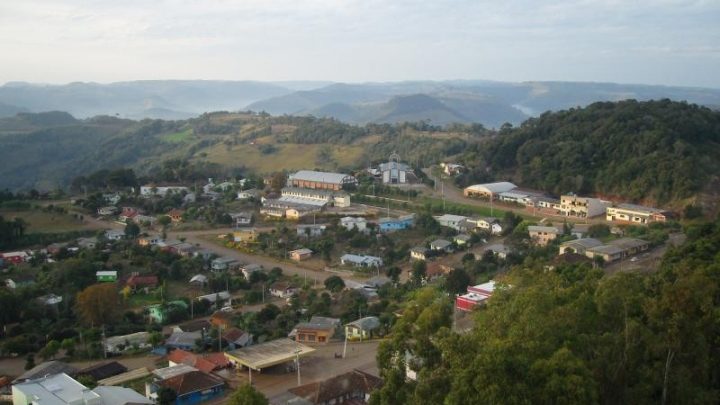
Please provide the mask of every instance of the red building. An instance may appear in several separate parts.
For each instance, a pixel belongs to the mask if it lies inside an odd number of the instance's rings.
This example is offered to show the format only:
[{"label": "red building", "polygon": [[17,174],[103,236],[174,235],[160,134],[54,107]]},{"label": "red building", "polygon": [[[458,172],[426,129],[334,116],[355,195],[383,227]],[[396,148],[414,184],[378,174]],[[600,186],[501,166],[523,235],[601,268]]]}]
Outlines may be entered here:
[{"label": "red building", "polygon": [[0,258],[2,258],[4,262],[12,264],[19,264],[29,260],[30,257],[28,253],[20,251],[16,252],[0,253]]},{"label": "red building", "polygon": [[495,288],[495,281],[491,281],[486,283],[474,286],[469,286],[467,289],[467,293],[456,297],[456,309],[464,311],[471,311],[477,306],[485,303],[485,301],[491,297]]}]

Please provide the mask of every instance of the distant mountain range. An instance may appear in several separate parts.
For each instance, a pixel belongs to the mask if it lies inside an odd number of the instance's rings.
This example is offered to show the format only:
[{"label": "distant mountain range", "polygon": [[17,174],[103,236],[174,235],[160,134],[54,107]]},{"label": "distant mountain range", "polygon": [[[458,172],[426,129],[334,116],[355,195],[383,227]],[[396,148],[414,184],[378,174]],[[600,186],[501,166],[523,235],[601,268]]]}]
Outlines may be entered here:
[{"label": "distant mountain range", "polygon": [[107,84],[89,83],[72,83],[64,85],[46,85],[14,82],[0,86],[0,118],[23,112],[66,111],[79,118],[106,115],[137,119],[145,118],[184,119],[207,112],[224,110],[233,111],[245,110],[264,111],[274,115],[314,115],[320,117],[332,117],[348,123],[387,123],[424,120],[437,125],[478,122],[488,127],[498,127],[507,122],[517,124],[532,116],[537,116],[544,112],[584,106],[596,101],[617,101],[627,99],[645,100],[666,98],[714,107],[720,106],[720,89],[674,87],[605,83],[543,82],[431,81],[349,84],[312,81],[282,82],[175,80],[120,82]]}]

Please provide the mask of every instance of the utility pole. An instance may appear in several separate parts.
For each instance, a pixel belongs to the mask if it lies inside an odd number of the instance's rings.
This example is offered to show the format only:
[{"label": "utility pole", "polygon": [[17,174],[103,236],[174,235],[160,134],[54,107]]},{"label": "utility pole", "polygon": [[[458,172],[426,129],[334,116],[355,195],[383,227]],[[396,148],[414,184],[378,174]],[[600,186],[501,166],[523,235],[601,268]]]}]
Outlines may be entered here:
[{"label": "utility pole", "polygon": [[295,352],[296,358],[297,378],[297,385],[300,386],[301,384],[300,364],[299,359],[299,355],[301,351],[300,349],[296,349]]},{"label": "utility pole", "polygon": [[441,180],[441,190],[443,205],[443,215],[445,212],[446,208],[445,204],[444,187],[444,181]]},{"label": "utility pole", "polygon": [[348,342],[347,331],[346,329],[345,334],[344,345],[342,358],[345,359],[346,355],[347,344]]},{"label": "utility pole", "polygon": [[102,330],[102,342],[104,358],[107,358],[106,339],[105,329],[105,325],[103,323]]}]

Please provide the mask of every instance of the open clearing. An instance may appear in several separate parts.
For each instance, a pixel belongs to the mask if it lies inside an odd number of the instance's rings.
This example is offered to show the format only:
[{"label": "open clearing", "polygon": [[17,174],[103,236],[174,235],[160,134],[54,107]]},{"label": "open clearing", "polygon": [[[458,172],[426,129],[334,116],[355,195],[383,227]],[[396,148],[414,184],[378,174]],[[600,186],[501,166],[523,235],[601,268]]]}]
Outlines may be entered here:
[{"label": "open clearing", "polygon": [[0,215],[6,219],[12,219],[18,217],[23,219],[28,225],[25,233],[38,233],[61,232],[73,231],[77,230],[86,229],[86,225],[82,223],[71,215],[55,213],[45,212],[38,210],[16,211],[10,211],[0,210]]},{"label": "open clearing", "polygon": [[277,151],[267,154],[263,154],[257,145],[236,145],[229,147],[224,144],[217,144],[201,151],[206,153],[206,159],[211,162],[231,166],[244,166],[260,173],[268,173],[283,170],[298,170],[312,168],[317,168],[329,170],[334,170],[338,166],[352,166],[358,161],[364,150],[361,146],[347,146],[331,145],[333,161],[317,162],[318,151],[326,145],[320,144],[275,144]]}]

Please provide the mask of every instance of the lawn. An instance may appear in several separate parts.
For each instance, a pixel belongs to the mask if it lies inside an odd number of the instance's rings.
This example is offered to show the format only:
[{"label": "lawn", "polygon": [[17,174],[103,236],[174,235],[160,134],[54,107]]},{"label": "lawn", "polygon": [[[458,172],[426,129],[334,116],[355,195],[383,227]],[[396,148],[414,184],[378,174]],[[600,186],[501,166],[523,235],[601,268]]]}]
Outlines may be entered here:
[{"label": "lawn", "polygon": [[244,166],[260,173],[269,173],[281,170],[294,170],[318,168],[328,170],[334,170],[339,166],[353,166],[357,163],[363,152],[363,146],[345,146],[331,145],[334,162],[323,162],[318,165],[317,158],[318,152],[325,144],[275,144],[278,150],[268,154],[263,154],[257,145],[244,144],[228,147],[224,144],[217,144],[200,152],[206,152],[208,161],[229,166]]},{"label": "lawn", "polygon": [[173,133],[162,135],[161,138],[164,142],[171,143],[183,143],[187,141],[193,136],[193,128],[189,128],[185,129],[185,130]]},{"label": "lawn", "polygon": [[22,218],[29,225],[25,233],[40,233],[63,232],[81,230],[86,228],[79,220],[75,219],[72,215],[46,212],[38,210],[16,211],[4,210],[0,210],[0,215],[6,219],[12,219],[16,217]]}]

